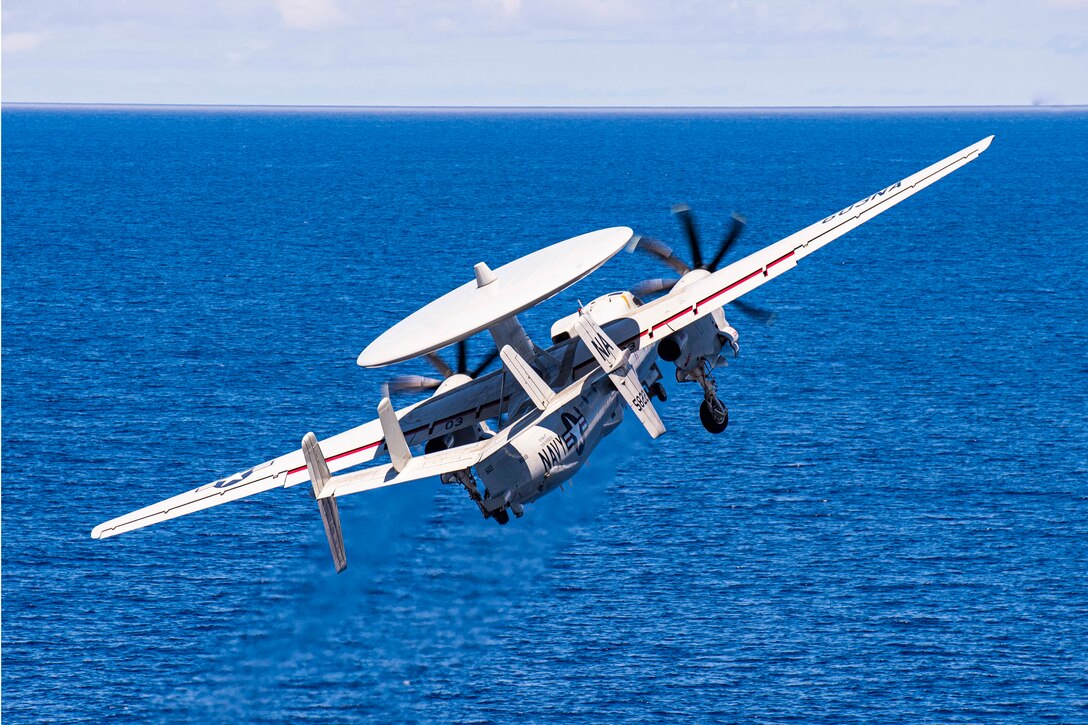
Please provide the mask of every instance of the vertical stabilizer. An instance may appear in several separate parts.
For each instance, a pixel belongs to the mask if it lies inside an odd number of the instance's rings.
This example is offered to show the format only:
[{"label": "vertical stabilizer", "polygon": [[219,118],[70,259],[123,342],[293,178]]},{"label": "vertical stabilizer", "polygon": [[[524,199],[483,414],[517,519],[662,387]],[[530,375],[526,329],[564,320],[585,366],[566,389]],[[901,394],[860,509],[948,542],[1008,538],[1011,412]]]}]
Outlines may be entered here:
[{"label": "vertical stabilizer", "polygon": [[581,314],[574,325],[574,330],[600,366],[607,374],[611,382],[652,437],[656,439],[666,430],[639,378],[638,373],[629,361],[630,356],[628,352],[621,349],[614,342],[589,315]]},{"label": "vertical stabilizer", "polygon": [[347,564],[337,503],[334,497],[320,497],[324,488],[331,478],[328,466],[315,435],[310,431],[302,440],[302,449],[313,488],[337,573],[344,571]]},{"label": "vertical stabilizer", "polygon": [[393,467],[398,473],[402,471],[411,459],[411,453],[395,412],[388,397],[381,399],[378,408],[378,413],[385,440],[386,447],[389,453]]},{"label": "vertical stabilizer", "polygon": [[554,392],[540,376],[513,348],[507,345],[501,349],[500,356],[507,368],[511,373],[529,397],[538,410],[544,411],[553,396]]}]

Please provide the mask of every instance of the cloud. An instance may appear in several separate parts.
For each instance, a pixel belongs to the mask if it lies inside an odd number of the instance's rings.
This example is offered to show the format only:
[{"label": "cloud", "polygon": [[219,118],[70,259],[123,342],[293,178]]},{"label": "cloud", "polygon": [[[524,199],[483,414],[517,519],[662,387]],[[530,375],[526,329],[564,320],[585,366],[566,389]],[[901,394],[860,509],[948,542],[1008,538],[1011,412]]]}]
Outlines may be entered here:
[{"label": "cloud", "polygon": [[509,18],[515,18],[519,16],[522,5],[522,0],[477,0],[477,5],[485,9],[492,9],[497,10],[502,17]]},{"label": "cloud", "polygon": [[306,30],[316,30],[333,27],[343,20],[343,16],[335,0],[275,0],[276,7],[280,14],[283,23],[287,28]]},{"label": "cloud", "polygon": [[545,0],[211,0],[192,3],[169,0],[3,0],[4,98],[37,100],[259,103],[466,104],[774,105],[908,103],[1017,103],[1034,97],[1083,103],[1088,46],[1080,32],[1088,0],[999,0],[981,5],[955,0],[899,0],[891,5],[865,0]]},{"label": "cloud", "polygon": [[45,38],[45,34],[38,32],[11,32],[3,34],[2,39],[2,50],[6,53],[12,53],[27,52],[35,49],[42,43]]}]

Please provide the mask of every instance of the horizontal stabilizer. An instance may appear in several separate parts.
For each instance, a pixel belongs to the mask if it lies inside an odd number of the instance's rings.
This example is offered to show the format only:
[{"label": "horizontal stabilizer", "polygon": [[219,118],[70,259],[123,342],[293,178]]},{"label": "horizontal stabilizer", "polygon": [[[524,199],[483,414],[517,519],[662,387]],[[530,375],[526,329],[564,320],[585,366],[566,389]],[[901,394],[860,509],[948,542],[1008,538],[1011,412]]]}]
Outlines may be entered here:
[{"label": "horizontal stabilizer", "polygon": [[327,538],[337,574],[344,571],[347,565],[343,539],[337,504],[334,498],[322,498],[321,494],[332,478],[325,458],[315,435],[310,431],[302,440],[302,449]]},{"label": "horizontal stabilizer", "polygon": [[538,410],[543,411],[554,396],[554,392],[532,367],[509,345],[505,345],[500,352],[500,356],[504,364],[521,386]]},{"label": "horizontal stabilizer", "polygon": [[390,464],[376,466],[334,477],[322,495],[338,497],[467,469],[472,467],[506,443],[506,436],[499,435],[493,438],[428,454],[413,456],[402,471],[398,471]]}]

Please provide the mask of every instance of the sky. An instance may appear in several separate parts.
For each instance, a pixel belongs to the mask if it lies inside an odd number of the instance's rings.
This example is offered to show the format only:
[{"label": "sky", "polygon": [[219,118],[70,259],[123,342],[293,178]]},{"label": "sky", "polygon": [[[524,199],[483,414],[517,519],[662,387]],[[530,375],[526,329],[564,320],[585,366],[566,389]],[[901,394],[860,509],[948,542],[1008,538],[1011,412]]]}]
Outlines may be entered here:
[{"label": "sky", "polygon": [[2,0],[2,99],[7,102],[309,105],[520,106],[857,106],[1088,104],[1088,0],[760,0],[193,0]]}]

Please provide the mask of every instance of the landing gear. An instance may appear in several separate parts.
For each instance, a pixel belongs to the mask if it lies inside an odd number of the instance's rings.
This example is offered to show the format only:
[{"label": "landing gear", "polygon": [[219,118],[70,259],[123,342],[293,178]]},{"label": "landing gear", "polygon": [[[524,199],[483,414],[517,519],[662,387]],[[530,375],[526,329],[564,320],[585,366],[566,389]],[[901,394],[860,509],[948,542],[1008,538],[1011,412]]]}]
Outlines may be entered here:
[{"label": "landing gear", "polygon": [[[500,525],[506,525],[510,520],[510,511],[513,507],[504,507],[493,510],[488,510],[485,505],[485,501],[490,501],[492,497],[489,491],[485,487],[483,497],[478,500],[474,498],[479,507],[484,519],[493,519]],[[520,518],[523,512],[523,508],[519,506],[514,510],[517,517]]]},{"label": "landing gear", "polygon": [[700,405],[699,413],[702,424],[707,431],[714,434],[718,434],[724,431],[728,425],[728,410],[715,396],[712,402],[708,400],[704,400]]},{"label": "landing gear", "polygon": [[667,402],[667,392],[661,382],[657,381],[652,384],[648,389],[648,393],[653,397],[657,397],[660,402]]},{"label": "landing gear", "polygon": [[691,377],[703,387],[704,399],[700,406],[700,420],[707,431],[714,434],[718,434],[724,431],[728,425],[728,409],[718,398],[716,392],[716,381],[705,372],[701,366],[693,371]]},{"label": "landing gear", "polygon": [[[491,517],[498,517],[499,512],[491,513],[485,508],[484,499],[479,492],[475,478],[469,469],[462,470],[443,474],[440,477],[441,482],[445,484],[460,484],[467,492],[472,501],[477,505],[485,519]],[[500,512],[508,519],[508,516],[504,510]],[[507,521],[500,521],[501,524]]]}]

